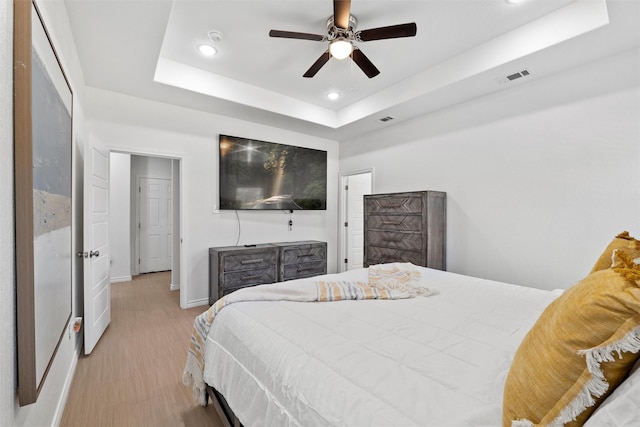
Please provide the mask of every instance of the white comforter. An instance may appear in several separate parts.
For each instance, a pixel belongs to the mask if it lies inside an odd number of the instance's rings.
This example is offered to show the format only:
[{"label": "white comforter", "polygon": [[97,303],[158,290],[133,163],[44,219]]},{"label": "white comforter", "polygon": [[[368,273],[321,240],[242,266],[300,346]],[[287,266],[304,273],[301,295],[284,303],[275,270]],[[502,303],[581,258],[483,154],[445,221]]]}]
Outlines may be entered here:
[{"label": "white comforter", "polygon": [[[248,426],[500,426],[503,384],[513,355],[519,343],[543,310],[559,293],[510,285],[433,270],[421,268],[423,285],[436,291],[438,295],[401,300],[383,301],[376,300],[311,303],[289,302],[249,302],[230,305],[219,313],[212,325],[206,343],[204,380],[222,393],[242,423]],[[362,269],[336,275],[321,276],[330,280],[367,280],[367,269]]]}]

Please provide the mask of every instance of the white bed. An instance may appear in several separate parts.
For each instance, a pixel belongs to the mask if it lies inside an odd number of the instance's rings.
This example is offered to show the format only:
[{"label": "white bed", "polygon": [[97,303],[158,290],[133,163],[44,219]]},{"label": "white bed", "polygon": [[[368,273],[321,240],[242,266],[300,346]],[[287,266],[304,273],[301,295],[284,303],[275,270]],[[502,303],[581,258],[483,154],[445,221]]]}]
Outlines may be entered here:
[{"label": "white bed", "polygon": [[[502,422],[502,389],[514,352],[543,309],[561,293],[511,285],[418,267],[422,274],[421,284],[436,291],[436,295],[408,299],[323,302],[290,302],[284,301],[237,303],[228,306],[219,312],[210,328],[205,348],[204,381],[222,394],[237,417],[246,426],[390,426],[500,426]],[[316,279],[358,281],[367,281],[367,269],[361,269],[340,274],[321,276]],[[286,286],[297,286],[295,280]]]},{"label": "white bed", "polygon": [[[529,427],[547,425],[558,426],[576,421],[590,427],[640,426],[640,242],[625,231],[614,237],[586,277],[563,292],[527,288],[399,263],[380,265],[339,274],[241,289],[224,297],[196,319],[183,376],[184,383],[192,386],[196,401],[206,403],[205,386],[233,425],[258,426],[405,426],[446,427],[482,426]],[[409,298],[397,289],[419,295],[430,288],[436,294]],[[319,300],[374,297],[391,298],[323,302]]]}]

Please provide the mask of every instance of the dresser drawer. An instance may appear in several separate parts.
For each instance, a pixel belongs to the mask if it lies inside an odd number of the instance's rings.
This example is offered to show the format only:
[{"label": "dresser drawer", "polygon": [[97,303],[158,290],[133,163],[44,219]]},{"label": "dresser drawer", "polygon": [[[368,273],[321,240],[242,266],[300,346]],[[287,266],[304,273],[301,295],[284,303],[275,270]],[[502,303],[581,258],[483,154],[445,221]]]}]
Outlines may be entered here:
[{"label": "dresser drawer", "polygon": [[282,256],[281,260],[285,265],[318,261],[326,261],[326,245],[314,245],[316,246],[283,248],[282,251]]},{"label": "dresser drawer", "polygon": [[422,229],[422,217],[415,215],[369,215],[367,218],[367,222],[366,226],[368,230],[376,229],[377,230],[402,231],[411,231],[420,232]]},{"label": "dresser drawer", "polygon": [[368,231],[367,234],[369,245],[377,246],[387,248],[401,249],[419,252],[422,250],[423,244],[423,237],[421,233],[399,232],[390,232],[373,230],[375,231]]},{"label": "dresser drawer", "polygon": [[297,264],[285,265],[282,269],[282,275],[281,280],[285,281],[290,280],[304,278],[324,274],[326,274],[326,261],[314,261],[316,262],[302,263]]},{"label": "dresser drawer", "polygon": [[224,276],[223,282],[220,290],[223,295],[240,288],[260,284],[268,284],[276,282],[276,269],[275,265],[269,268],[255,269],[243,271],[225,273]]},{"label": "dresser drawer", "polygon": [[275,268],[277,261],[277,251],[275,248],[272,250],[258,251],[249,253],[233,254],[234,253],[222,255],[223,260],[222,264],[224,273],[236,271],[253,270],[271,267]]},{"label": "dresser drawer", "polygon": [[399,195],[395,195],[393,196],[378,197],[372,196],[365,198],[365,210],[369,213],[414,213],[419,214],[423,211],[422,197]]},{"label": "dresser drawer", "polygon": [[423,265],[423,256],[421,252],[417,252],[398,249],[385,248],[373,246],[370,246],[368,252],[368,264],[371,265],[383,263],[398,262],[410,262],[416,265]]}]

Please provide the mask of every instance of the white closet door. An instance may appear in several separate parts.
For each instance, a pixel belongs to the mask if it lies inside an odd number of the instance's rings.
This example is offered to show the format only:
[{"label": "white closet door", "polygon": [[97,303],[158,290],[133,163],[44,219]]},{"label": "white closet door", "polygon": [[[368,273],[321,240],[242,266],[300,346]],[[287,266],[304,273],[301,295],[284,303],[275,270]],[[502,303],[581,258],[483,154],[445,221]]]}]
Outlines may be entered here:
[{"label": "white closet door", "polygon": [[172,188],[170,179],[149,178],[140,178],[139,189],[139,214],[140,244],[140,265],[139,272],[144,273],[171,270],[172,244],[173,235],[172,212]]}]

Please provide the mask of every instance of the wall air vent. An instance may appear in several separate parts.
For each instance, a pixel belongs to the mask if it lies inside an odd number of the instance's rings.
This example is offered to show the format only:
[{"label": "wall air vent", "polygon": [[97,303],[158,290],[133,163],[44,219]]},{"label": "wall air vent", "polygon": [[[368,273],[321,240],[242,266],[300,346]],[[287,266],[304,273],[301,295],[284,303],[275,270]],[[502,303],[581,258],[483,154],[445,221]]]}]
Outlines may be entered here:
[{"label": "wall air vent", "polygon": [[523,70],[509,75],[505,77],[496,78],[496,82],[500,84],[504,84],[530,75],[531,74],[530,70],[526,69]]},{"label": "wall air vent", "polygon": [[380,123],[385,123],[390,121],[393,120],[394,120],[394,118],[390,116],[386,116],[386,117],[381,118],[376,121]]}]

